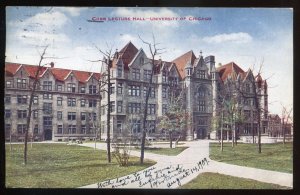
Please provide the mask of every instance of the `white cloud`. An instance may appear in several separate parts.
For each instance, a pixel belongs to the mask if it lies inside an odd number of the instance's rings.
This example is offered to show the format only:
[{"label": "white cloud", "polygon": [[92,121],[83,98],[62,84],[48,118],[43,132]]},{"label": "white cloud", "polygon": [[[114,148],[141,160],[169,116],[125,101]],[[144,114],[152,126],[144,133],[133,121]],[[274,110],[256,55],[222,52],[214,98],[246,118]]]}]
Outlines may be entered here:
[{"label": "white cloud", "polygon": [[9,28],[15,30],[7,34],[7,39],[10,40],[17,38],[21,43],[33,45],[48,44],[53,44],[51,43],[60,44],[69,43],[70,41],[69,37],[63,32],[64,30],[63,28],[69,20],[66,15],[58,11],[48,11],[50,12],[37,13],[37,14],[22,21],[19,20],[9,23],[10,27]]},{"label": "white cloud", "polygon": [[65,12],[71,15],[72,16],[79,16],[81,11],[85,10],[88,8],[84,8],[68,7],[62,7],[58,8],[55,8],[61,11]]},{"label": "white cloud", "polygon": [[240,33],[221,34],[220,34],[213,36],[208,37],[204,37],[203,40],[204,41],[208,43],[222,43],[226,42],[241,43],[247,43],[251,42],[253,38],[248,33],[242,32],[238,32]]}]

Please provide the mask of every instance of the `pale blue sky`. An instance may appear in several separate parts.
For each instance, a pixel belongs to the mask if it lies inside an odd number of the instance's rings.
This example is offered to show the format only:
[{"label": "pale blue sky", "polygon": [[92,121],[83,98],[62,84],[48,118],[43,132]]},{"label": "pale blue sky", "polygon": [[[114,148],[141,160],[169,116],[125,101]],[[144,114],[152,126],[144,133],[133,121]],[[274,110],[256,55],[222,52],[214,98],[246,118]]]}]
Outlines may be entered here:
[{"label": "pale blue sky", "polygon": [[[204,55],[215,55],[216,62],[224,64],[234,61],[245,70],[254,66],[254,71],[259,69],[259,64],[263,62],[263,77],[269,78],[268,82],[270,87],[269,92],[270,112],[281,114],[281,104],[292,107],[293,99],[293,10],[286,8],[84,8],[62,7],[7,7],[6,12],[7,30],[6,45],[6,61],[35,64],[38,62],[38,46],[50,44],[47,54],[61,59],[48,59],[55,62],[56,67],[60,67],[90,71],[99,71],[101,65],[87,61],[103,58],[101,54],[94,49],[94,44],[105,51],[108,45],[120,49],[130,40],[138,48],[143,48],[148,53],[146,46],[138,39],[139,34],[143,39],[151,41],[152,32],[165,51],[160,57],[164,60],[170,61],[192,49],[197,56],[202,49]],[[186,17],[188,20],[163,22],[155,21],[109,21],[101,23],[89,22],[94,17],[138,17],[142,18],[155,17]],[[188,21],[190,16],[195,17],[211,17],[209,21]]]}]

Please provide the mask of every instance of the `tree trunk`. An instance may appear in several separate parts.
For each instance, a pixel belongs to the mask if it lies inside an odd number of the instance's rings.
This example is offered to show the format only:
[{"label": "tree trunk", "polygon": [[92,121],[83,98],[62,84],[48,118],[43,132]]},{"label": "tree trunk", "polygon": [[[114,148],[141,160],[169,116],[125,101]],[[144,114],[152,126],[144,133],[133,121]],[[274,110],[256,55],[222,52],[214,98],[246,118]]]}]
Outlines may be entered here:
[{"label": "tree trunk", "polygon": [[169,131],[169,135],[170,143],[170,148],[172,148],[172,131]]},{"label": "tree trunk", "polygon": [[146,137],[146,123],[147,117],[148,103],[151,91],[151,85],[150,85],[152,82],[154,71],[154,55],[152,58],[152,69],[149,82],[148,83],[148,87],[146,97],[144,111],[143,119],[142,134],[141,152],[140,159],[140,164],[143,164],[144,160],[145,141]]},{"label": "tree trunk", "polygon": [[107,112],[108,110],[107,117],[107,155],[108,163],[111,163],[111,159],[110,144],[110,114],[111,110],[110,97],[110,71],[111,61],[110,59],[106,59],[108,60],[108,75],[107,84],[108,88],[107,91],[108,89],[107,101],[108,107]]},{"label": "tree trunk", "polygon": [[223,152],[223,112],[222,110],[221,119],[221,152]]},{"label": "tree trunk", "polygon": [[285,132],[285,121],[283,117],[282,127],[283,141],[283,145],[285,145],[285,137],[286,139]]}]

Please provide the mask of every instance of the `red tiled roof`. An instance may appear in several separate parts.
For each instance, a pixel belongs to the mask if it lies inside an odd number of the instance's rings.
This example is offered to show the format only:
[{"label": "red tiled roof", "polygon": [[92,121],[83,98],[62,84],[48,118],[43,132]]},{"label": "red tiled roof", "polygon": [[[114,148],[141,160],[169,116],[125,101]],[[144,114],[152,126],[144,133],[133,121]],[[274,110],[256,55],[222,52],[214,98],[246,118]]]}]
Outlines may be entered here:
[{"label": "red tiled roof", "polygon": [[86,83],[92,74],[91,72],[87,72],[75,70],[71,71],[73,72],[75,77],[76,77],[78,81],[82,83]]},{"label": "red tiled roof", "polygon": [[60,81],[64,81],[69,73],[71,72],[71,70],[58,68],[51,68],[51,71],[53,75],[55,78],[56,79]]},{"label": "red tiled roof", "polygon": [[191,65],[193,65],[196,58],[196,56],[194,54],[192,50],[188,52],[179,57],[172,61],[176,66],[182,80],[185,76],[185,69],[184,71],[185,65],[189,62],[191,62]]},{"label": "red tiled roof", "polygon": [[230,76],[235,79],[236,79],[239,74],[243,79],[246,75],[245,72],[237,65],[233,62],[230,62],[230,63],[217,68],[218,73],[219,71],[220,79],[221,77],[222,81],[224,81]]},{"label": "red tiled roof", "polygon": [[[132,61],[136,54],[137,54],[138,50],[130,41],[129,43],[124,46],[125,47],[121,49],[118,53],[119,56],[117,57],[120,59],[122,59],[124,65],[124,69],[127,70],[129,70],[128,64]],[[118,59],[116,58],[113,59],[112,67],[116,67],[116,64]]]},{"label": "red tiled roof", "polygon": [[[87,82],[91,75],[93,75],[98,81],[100,78],[100,73],[95,73],[83,71],[76,70],[72,70],[59,68],[51,68],[49,67],[48,69],[50,70],[54,77],[56,79],[60,81],[64,81],[70,73],[71,72],[73,72],[75,76],[78,81],[83,83]],[[35,77],[35,74],[38,69],[38,66],[32,65],[24,65],[12,63],[5,63],[5,71],[9,74],[13,76],[17,71],[20,66],[23,66],[25,70],[28,74],[31,77]],[[48,68],[46,67],[40,67],[42,68],[39,74],[40,78],[42,76],[47,69]]]},{"label": "red tiled roof", "polygon": [[28,65],[23,65],[23,66],[25,70],[31,78],[35,78],[35,75],[38,70],[39,70],[39,75],[37,76],[41,77],[47,69],[47,67],[40,67],[40,70],[38,66]]},{"label": "red tiled roof", "polygon": [[5,72],[12,76],[15,74],[21,65],[20,64],[12,63],[5,63]]}]

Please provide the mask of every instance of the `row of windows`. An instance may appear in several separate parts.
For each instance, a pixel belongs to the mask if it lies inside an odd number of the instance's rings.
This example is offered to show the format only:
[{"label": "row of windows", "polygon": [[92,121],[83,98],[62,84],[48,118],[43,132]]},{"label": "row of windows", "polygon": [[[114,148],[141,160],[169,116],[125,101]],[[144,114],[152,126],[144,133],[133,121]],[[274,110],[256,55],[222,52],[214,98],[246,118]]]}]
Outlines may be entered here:
[{"label": "row of windows", "polygon": [[[28,95],[17,95],[17,103],[20,104],[27,104],[28,97],[26,96]],[[76,105],[76,98],[67,98],[67,105],[70,107],[75,107]],[[97,100],[93,99],[94,100],[88,100],[88,106],[91,107],[97,107]],[[5,97],[5,102],[6,104],[10,104],[11,102],[11,96],[10,94],[6,94]],[[63,100],[63,98],[61,97],[57,97],[57,106],[62,106]],[[85,99],[80,99],[80,105],[81,107],[85,107],[87,103],[87,100]],[[43,94],[43,99],[51,100],[52,98],[52,94]],[[34,96],[33,99],[33,104],[38,104],[38,96]]]},{"label": "row of windows", "polygon": [[[97,86],[95,85],[89,85],[88,87],[88,91],[86,91],[86,87],[84,86],[80,86],[78,90],[78,93],[84,93],[88,92],[90,94],[96,94],[97,92]],[[49,91],[53,91],[53,82],[51,81],[43,81],[43,82],[40,88],[42,90]],[[26,89],[27,87],[27,79],[17,79],[17,86],[15,87],[22,89]],[[76,84],[74,83],[67,83],[66,87],[66,91],[69,92],[75,93],[76,91]],[[7,82],[6,80],[6,88],[13,88],[13,82],[12,80],[8,80]],[[58,91],[63,91],[63,85],[59,84],[56,84],[56,86],[55,90]]]}]

